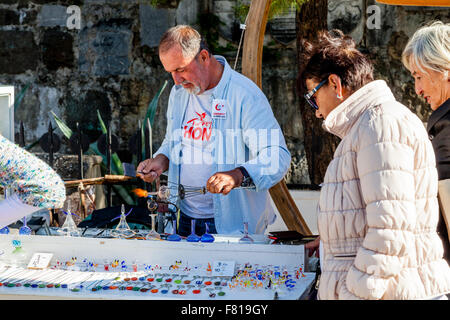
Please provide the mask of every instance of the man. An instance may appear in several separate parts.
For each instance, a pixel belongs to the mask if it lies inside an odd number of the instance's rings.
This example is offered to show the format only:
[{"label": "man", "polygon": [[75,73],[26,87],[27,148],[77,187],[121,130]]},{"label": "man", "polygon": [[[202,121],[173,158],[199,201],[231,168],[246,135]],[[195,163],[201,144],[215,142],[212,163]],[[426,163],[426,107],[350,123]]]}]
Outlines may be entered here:
[{"label": "man", "polygon": [[[206,186],[207,194],[188,194],[182,199],[178,196],[180,212],[178,235],[186,236],[191,233],[191,220],[195,218],[196,232],[199,236],[205,232],[205,223],[208,223],[210,233],[237,233],[242,231],[244,223],[248,223],[249,233],[263,233],[268,225],[274,222],[275,216],[270,201],[268,189],[280,181],[288,170],[291,158],[279,125],[264,94],[252,81],[231,69],[224,58],[210,53],[197,31],[189,26],[180,25],[167,30],[159,43],[159,57],[166,71],[171,74],[175,84],[170,93],[167,114],[167,126],[165,139],[153,159],[148,159],[140,163],[137,169],[141,178],[147,182],[151,182],[168,169],[168,184],[183,185],[186,190],[196,187]],[[232,189],[244,186],[254,186],[253,190],[244,188]],[[171,193],[177,193],[178,188],[171,188]]]}]

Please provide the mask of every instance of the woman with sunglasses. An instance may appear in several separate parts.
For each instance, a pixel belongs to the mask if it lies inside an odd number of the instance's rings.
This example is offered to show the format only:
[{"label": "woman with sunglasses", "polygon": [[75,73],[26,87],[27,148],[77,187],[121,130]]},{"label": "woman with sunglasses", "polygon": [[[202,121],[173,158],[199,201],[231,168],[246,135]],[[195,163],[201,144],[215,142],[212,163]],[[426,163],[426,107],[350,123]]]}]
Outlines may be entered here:
[{"label": "woman with sunglasses", "polygon": [[318,226],[320,238],[320,254],[321,274],[317,299],[426,299],[445,298],[450,289],[450,269],[443,257],[443,244],[436,231],[439,212],[437,197],[437,175],[433,149],[423,124],[409,109],[397,101],[384,80],[373,80],[373,68],[369,59],[356,49],[354,41],[339,30],[321,32],[315,42],[303,42],[304,52],[299,79],[300,88],[318,118],[323,118],[323,128],[342,139],[327,169],[322,186],[318,207]]}]

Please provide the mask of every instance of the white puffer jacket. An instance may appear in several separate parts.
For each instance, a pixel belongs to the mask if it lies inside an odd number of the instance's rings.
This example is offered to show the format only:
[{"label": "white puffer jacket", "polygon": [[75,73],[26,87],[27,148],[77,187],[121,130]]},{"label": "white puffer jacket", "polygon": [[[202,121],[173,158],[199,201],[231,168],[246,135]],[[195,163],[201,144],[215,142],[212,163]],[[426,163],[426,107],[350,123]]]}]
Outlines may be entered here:
[{"label": "white puffer jacket", "polygon": [[375,80],[359,89],[331,112],[323,123],[323,128],[342,139],[326,172],[318,206],[318,228],[323,247],[322,270],[318,295],[318,299],[428,299],[450,292],[450,269],[443,257],[443,245],[436,231],[438,216],[437,186],[438,182],[434,152],[424,126],[418,117],[396,100],[384,80]]}]

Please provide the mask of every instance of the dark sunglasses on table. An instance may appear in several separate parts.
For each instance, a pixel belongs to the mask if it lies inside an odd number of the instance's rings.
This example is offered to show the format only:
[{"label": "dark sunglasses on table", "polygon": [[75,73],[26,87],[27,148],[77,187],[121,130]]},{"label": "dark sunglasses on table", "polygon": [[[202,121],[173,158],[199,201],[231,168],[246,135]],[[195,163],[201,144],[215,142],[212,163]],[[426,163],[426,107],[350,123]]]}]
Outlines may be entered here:
[{"label": "dark sunglasses on table", "polygon": [[312,107],[316,110],[318,110],[318,106],[317,105],[314,97],[313,96],[320,88],[322,86],[328,81],[328,78],[322,80],[316,87],[306,94],[305,93],[304,97],[311,107]]}]

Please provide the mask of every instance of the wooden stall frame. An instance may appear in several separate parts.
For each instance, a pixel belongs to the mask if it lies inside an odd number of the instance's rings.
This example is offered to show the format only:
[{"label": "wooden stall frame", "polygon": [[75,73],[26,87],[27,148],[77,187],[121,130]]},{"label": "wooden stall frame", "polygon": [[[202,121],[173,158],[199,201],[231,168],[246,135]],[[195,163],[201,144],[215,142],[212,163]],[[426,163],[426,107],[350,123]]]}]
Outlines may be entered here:
[{"label": "wooden stall frame", "polygon": [[[252,0],[247,19],[248,23],[245,30],[242,58],[242,74],[246,76],[258,85],[262,89],[262,59],[264,35],[267,23],[271,0]],[[310,230],[302,215],[296,205],[283,178],[283,180],[270,189],[270,194],[284,222],[289,230],[294,230],[306,236],[312,235]]]}]

